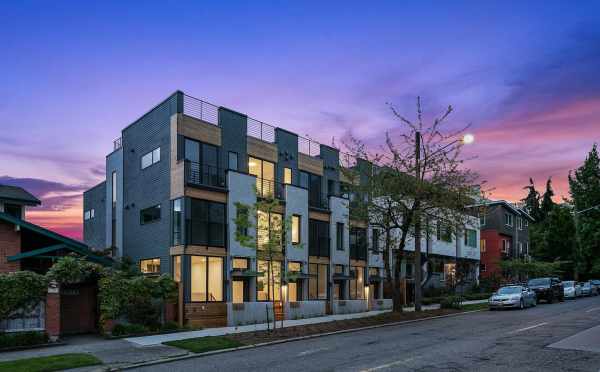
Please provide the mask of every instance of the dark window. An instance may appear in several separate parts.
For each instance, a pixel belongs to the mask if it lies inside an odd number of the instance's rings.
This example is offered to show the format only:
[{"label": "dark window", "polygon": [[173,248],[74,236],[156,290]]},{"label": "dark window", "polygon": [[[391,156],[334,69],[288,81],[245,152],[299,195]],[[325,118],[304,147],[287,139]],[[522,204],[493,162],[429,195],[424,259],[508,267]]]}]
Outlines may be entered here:
[{"label": "dark window", "polygon": [[192,140],[186,138],[185,141],[185,159],[194,162],[199,163],[200,161],[200,144],[198,141]]},{"label": "dark window", "polygon": [[329,223],[322,221],[311,219],[309,221],[309,254],[313,256],[328,257],[330,256],[329,249]]},{"label": "dark window", "polygon": [[344,250],[344,224],[339,222],[336,225],[336,249],[342,251]]},{"label": "dark window", "polygon": [[350,237],[349,241],[350,249],[350,259],[366,260],[367,254],[367,240],[366,229],[354,227],[350,231]]},{"label": "dark window", "polygon": [[160,204],[144,209],[143,208],[140,212],[140,222],[142,225],[154,222],[159,221],[161,217],[161,208]]},{"label": "dark window", "polygon": [[225,204],[196,199],[191,199],[190,202],[191,209],[190,214],[190,219],[188,222],[188,228],[185,236],[189,236],[189,244],[195,245],[224,246],[225,232]]},{"label": "dark window", "polygon": [[377,229],[373,229],[372,232],[372,250],[374,253],[378,253],[379,251],[379,247],[380,231]]},{"label": "dark window", "polygon": [[[22,213],[22,207],[19,205],[9,204],[5,204],[4,207],[4,212],[14,217],[21,219]],[[93,218],[94,217],[90,217],[86,219]]]},{"label": "dark window", "polygon": [[238,170],[238,154],[234,152],[229,152],[228,155],[228,168],[232,170]]}]

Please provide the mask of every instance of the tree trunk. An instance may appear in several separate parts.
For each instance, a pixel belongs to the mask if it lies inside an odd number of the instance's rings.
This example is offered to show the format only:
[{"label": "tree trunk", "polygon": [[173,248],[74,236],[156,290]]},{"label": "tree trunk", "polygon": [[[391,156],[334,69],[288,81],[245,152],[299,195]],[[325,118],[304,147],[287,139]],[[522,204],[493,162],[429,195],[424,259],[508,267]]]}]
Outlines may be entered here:
[{"label": "tree trunk", "polygon": [[403,312],[404,301],[403,296],[403,291],[401,287],[401,262],[402,257],[398,251],[394,256],[394,267],[393,290],[393,312]]}]

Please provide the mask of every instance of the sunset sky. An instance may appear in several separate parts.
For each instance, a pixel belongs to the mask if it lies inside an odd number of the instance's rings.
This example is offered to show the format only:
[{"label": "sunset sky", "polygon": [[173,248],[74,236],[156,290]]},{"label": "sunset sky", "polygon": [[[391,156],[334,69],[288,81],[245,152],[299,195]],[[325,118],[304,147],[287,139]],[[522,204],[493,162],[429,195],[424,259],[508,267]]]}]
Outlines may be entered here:
[{"label": "sunset sky", "polygon": [[374,145],[381,142],[384,132],[398,126],[385,103],[391,102],[408,116],[414,116],[415,96],[422,96],[428,117],[441,113],[449,103],[456,109],[450,120],[458,124],[472,123],[477,142],[467,151],[477,158],[469,163],[495,189],[491,197],[516,201],[524,196],[522,188],[532,176],[540,188],[552,176],[557,197],[568,196],[567,174],[581,163],[594,142],[600,142],[600,1],[457,2],[363,2],[223,2],[147,1],[143,2],[103,1],[92,5],[79,1],[0,2],[0,128],[0,183],[21,185],[42,199],[43,204],[28,216],[37,223],[73,237],[82,238],[82,192],[103,179],[105,158],[120,130],[176,90],[243,112],[253,117],[326,143],[352,134]]}]

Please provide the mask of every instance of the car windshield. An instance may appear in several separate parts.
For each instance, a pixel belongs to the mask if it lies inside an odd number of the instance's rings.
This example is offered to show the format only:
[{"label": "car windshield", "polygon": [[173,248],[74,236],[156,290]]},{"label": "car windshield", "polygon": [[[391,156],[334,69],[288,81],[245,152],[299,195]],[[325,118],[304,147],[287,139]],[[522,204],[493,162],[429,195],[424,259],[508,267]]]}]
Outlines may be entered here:
[{"label": "car windshield", "polygon": [[549,285],[550,283],[550,279],[548,278],[539,278],[537,279],[533,279],[528,282],[529,287],[530,286]]},{"label": "car windshield", "polygon": [[588,282],[584,283],[583,282],[583,287],[590,287],[590,283]]},{"label": "car windshield", "polygon": [[497,293],[500,295],[513,294],[519,293],[522,291],[521,287],[513,286],[515,287],[503,287],[499,289]]},{"label": "car windshield", "polygon": [[566,281],[564,282],[563,283],[564,287],[574,287],[574,283],[575,285],[574,281]]}]

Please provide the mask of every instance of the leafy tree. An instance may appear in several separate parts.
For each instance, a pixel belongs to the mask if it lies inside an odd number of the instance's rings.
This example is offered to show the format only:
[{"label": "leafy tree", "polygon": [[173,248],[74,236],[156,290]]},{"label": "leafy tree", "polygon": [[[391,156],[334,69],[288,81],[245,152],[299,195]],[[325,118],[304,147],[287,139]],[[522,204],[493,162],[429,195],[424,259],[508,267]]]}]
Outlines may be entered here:
[{"label": "leafy tree", "polygon": [[580,273],[587,276],[594,275],[600,275],[600,206],[600,182],[600,158],[598,154],[597,146],[595,143],[592,149],[581,166],[569,174],[569,180],[570,194],[572,198],[575,209],[574,213],[577,230],[577,239],[578,243],[576,273],[577,280]]},{"label": "leafy tree", "polygon": [[553,262],[533,261],[529,262],[517,259],[505,260],[500,261],[500,266],[503,271],[507,273],[510,279],[515,282],[526,280],[528,278],[537,277],[556,276],[562,274],[561,265],[564,263],[559,261]]},{"label": "leafy tree", "polygon": [[[351,182],[350,189],[356,197],[351,205],[351,216],[358,212],[359,218],[367,215],[385,230],[386,238],[384,258],[392,258],[394,264],[392,276],[389,260],[385,259],[386,271],[386,281],[393,286],[394,311],[400,311],[400,267],[407,242],[411,239],[415,246],[415,309],[421,311],[421,287],[423,283],[421,261],[421,239],[432,234],[438,222],[442,222],[455,237],[469,221],[465,206],[472,204],[478,187],[475,182],[479,176],[466,167],[461,152],[463,144],[461,140],[469,126],[452,130],[445,126],[446,120],[453,110],[451,106],[430,124],[424,124],[420,96],[417,101],[417,117],[415,121],[408,120],[391,105],[391,111],[400,123],[400,127],[391,132],[386,132],[382,153],[372,155],[361,141],[353,139],[346,146],[351,157],[364,160],[374,166],[358,167],[342,171],[359,182]],[[391,231],[395,231],[395,238],[391,239]]]},{"label": "leafy tree", "polygon": [[[239,202],[235,203],[238,212],[234,221],[236,226],[235,239],[241,246],[264,252],[268,263],[268,273],[266,273],[269,287],[269,296],[272,302],[274,313],[276,305],[274,289],[275,287],[275,277],[273,263],[277,256],[282,255],[290,237],[291,222],[289,218],[273,219],[269,216],[276,213],[281,213],[281,203],[275,197],[274,193],[260,193],[262,194],[253,205],[244,204]],[[279,289],[279,298],[283,299],[282,287],[280,284]],[[273,329],[277,327],[275,316],[273,316]],[[281,272],[286,271],[282,262]],[[294,246],[298,248],[303,248],[302,244]],[[284,281],[283,275],[278,280]],[[260,230],[263,235],[259,236],[258,231]],[[254,236],[252,230],[256,233]]]},{"label": "leafy tree", "polygon": [[537,223],[530,225],[530,231],[533,226],[533,236],[530,236],[530,240],[535,238],[535,244],[532,245],[532,255],[539,260],[552,262],[557,260],[566,261],[571,261],[575,259],[576,241],[576,231],[571,206],[564,204],[556,204],[543,222]]},{"label": "leafy tree", "polygon": [[0,320],[7,318],[10,314],[19,309],[25,309],[26,311],[36,306],[46,295],[48,286],[48,282],[45,276],[29,271],[19,271],[17,272],[0,274]]}]

